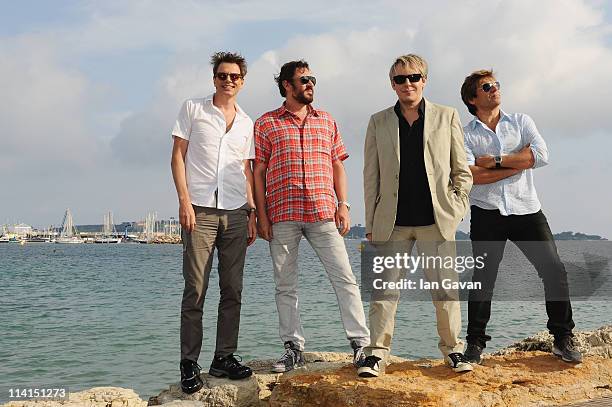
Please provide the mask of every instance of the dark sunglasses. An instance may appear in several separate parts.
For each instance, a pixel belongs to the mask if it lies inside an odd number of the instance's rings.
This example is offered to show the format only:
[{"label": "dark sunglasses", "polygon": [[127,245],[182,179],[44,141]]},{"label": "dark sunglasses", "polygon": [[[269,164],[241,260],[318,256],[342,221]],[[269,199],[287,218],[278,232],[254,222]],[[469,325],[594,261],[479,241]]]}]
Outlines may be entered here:
[{"label": "dark sunglasses", "polygon": [[309,84],[307,83],[312,82],[313,86],[317,85],[316,84],[316,78],[313,76],[301,76],[299,79],[300,83],[304,85]]},{"label": "dark sunglasses", "polygon": [[486,93],[490,92],[493,87],[495,87],[498,91],[500,88],[500,84],[498,81],[494,81],[496,82],[485,83],[481,85],[482,90]]},{"label": "dark sunglasses", "polygon": [[399,85],[402,84],[406,83],[407,79],[410,83],[414,83],[419,81],[422,79],[423,75],[419,73],[420,74],[400,75],[396,75],[392,78],[395,83]]},{"label": "dark sunglasses", "polygon": [[222,81],[223,81],[227,80],[228,76],[232,82],[235,82],[242,78],[242,75],[237,73],[229,73],[219,72],[217,73],[216,73],[215,77]]}]

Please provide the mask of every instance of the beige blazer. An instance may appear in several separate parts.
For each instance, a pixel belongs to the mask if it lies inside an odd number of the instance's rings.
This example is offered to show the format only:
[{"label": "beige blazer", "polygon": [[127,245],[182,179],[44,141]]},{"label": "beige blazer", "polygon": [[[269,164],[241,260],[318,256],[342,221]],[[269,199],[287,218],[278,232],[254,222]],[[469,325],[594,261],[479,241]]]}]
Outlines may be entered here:
[{"label": "beige blazer", "polygon": [[[457,227],[467,212],[469,205],[469,194],[473,181],[466,159],[463,131],[456,109],[432,103],[425,100],[424,144],[424,158],[427,177],[432,197],[435,222],[445,240],[454,240]],[[372,241],[384,242],[389,239],[395,224],[398,195],[400,164],[399,122],[393,106],[371,116],[367,130],[365,142],[363,179],[364,189],[366,224],[366,233],[372,233]]]}]

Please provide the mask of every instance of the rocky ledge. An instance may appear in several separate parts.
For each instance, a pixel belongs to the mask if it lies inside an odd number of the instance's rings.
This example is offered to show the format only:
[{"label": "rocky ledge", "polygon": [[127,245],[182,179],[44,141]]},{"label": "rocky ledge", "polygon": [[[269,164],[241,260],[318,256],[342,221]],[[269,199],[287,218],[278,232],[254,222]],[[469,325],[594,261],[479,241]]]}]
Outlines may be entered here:
[{"label": "rocky ledge", "polygon": [[306,367],[282,375],[268,373],[272,360],[254,361],[249,364],[256,372],[252,378],[241,381],[220,380],[203,373],[205,388],[192,395],[183,394],[177,384],[172,385],[157,396],[145,401],[130,389],[101,387],[70,394],[69,401],[45,401],[10,402],[4,406],[54,407],[58,406],[125,407],[155,405],[170,407],[207,406],[331,406],[382,406],[533,406],[566,405],[583,401],[612,397],[612,326],[605,326],[595,331],[576,333],[576,342],[585,356],[583,363],[576,365],[567,364],[551,354],[552,338],[548,333],[539,333],[498,352],[485,356],[484,364],[475,368],[471,373],[455,374],[439,360],[426,360],[410,361],[393,357],[385,375],[372,379],[363,379],[356,377],[355,369],[350,365],[350,355],[337,353],[306,353]]}]

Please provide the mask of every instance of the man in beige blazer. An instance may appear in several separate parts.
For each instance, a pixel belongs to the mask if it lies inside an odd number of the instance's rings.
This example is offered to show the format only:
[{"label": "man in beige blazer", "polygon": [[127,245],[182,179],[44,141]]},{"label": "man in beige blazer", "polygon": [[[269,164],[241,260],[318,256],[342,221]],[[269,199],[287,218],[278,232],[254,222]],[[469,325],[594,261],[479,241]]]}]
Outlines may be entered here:
[{"label": "man in beige blazer", "polygon": [[[398,103],[371,116],[366,135],[364,159],[364,181],[366,224],[366,236],[371,243],[402,242],[409,254],[416,241],[418,252],[430,256],[455,256],[455,235],[457,227],[468,209],[468,197],[472,184],[472,176],[466,160],[462,128],[456,109],[432,103],[423,98],[423,90],[427,81],[427,62],[416,54],[397,57],[389,71],[391,86],[398,96]],[[371,343],[365,350],[367,357],[365,363],[358,371],[359,376],[366,377],[378,376],[390,351],[399,293],[386,291],[383,300],[374,293],[369,310]],[[440,338],[438,346],[450,367],[457,373],[474,369],[463,357],[463,343],[460,338],[461,314],[457,294],[455,290],[441,300],[432,292],[436,312],[437,328]],[[452,270],[426,269],[425,278],[430,281],[439,279],[441,275],[457,274]]]}]

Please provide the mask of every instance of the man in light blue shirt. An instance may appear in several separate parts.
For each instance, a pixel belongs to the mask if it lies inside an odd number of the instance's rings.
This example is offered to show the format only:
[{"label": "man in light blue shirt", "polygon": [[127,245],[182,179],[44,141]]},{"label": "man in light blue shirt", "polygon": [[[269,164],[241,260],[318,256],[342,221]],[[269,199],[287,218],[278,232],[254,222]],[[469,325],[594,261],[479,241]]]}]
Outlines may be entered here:
[{"label": "man in light blue shirt", "polygon": [[583,356],[576,350],[572,340],[573,321],[566,270],[559,258],[553,237],[537,196],[533,179],[534,169],[548,164],[548,152],[546,144],[536,127],[534,122],[528,115],[519,113],[507,114],[500,109],[501,99],[500,85],[491,70],[481,70],[473,73],[465,79],[461,89],[461,96],[468,109],[476,117],[463,128],[467,160],[475,182],[470,194],[471,214],[470,234],[474,258],[484,257],[484,267],[474,269],[473,282],[481,282],[481,290],[470,290],[468,309],[468,322],[466,358],[472,363],[481,363],[482,351],[490,337],[485,332],[490,316],[492,294],[507,239],[514,242],[534,266],[544,285],[548,321],[547,326],[554,339],[553,353],[567,362],[580,362]]}]

